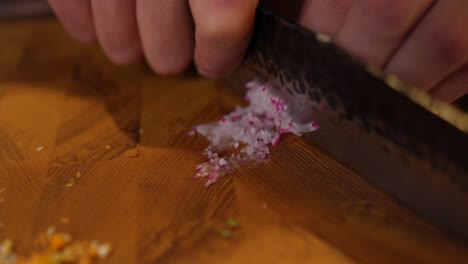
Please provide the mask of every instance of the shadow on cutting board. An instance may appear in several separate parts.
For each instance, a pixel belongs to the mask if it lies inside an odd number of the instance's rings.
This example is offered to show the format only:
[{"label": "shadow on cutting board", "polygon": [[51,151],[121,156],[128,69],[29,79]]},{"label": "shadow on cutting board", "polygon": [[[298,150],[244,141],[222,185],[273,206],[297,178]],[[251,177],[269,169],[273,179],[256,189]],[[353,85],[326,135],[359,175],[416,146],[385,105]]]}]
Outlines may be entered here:
[{"label": "shadow on cutting board", "polygon": [[[173,77],[158,77],[142,63],[132,66],[119,67],[111,64],[95,45],[87,46],[81,45],[70,39],[62,29],[54,20],[41,19],[41,24],[31,34],[20,53],[17,66],[2,79],[5,83],[1,98],[21,98],[32,90],[45,89],[61,96],[60,115],[54,149],[53,165],[61,165],[77,162],[120,159],[140,156],[140,146],[156,148],[170,148],[177,144],[182,148],[200,151],[203,147],[180,143],[188,138],[186,134],[198,123],[214,121],[232,109],[224,109],[225,102],[220,101],[230,97],[222,93],[230,93],[218,83],[198,77],[193,70],[183,76]],[[18,160],[27,159],[28,154],[21,146],[12,147],[0,156],[0,160]],[[18,111],[25,111],[29,107],[18,100]],[[9,128],[9,134],[20,133]],[[34,115],[34,109],[30,109],[30,115]],[[2,139],[14,142],[14,138]],[[11,23],[22,23],[15,21]]]}]

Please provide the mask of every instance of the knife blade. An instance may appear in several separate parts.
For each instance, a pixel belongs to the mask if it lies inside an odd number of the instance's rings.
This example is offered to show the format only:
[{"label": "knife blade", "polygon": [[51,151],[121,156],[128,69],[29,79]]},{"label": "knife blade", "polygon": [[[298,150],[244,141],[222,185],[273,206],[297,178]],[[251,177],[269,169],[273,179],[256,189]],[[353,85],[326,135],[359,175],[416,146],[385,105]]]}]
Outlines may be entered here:
[{"label": "knife blade", "polygon": [[385,190],[403,203],[442,227],[468,239],[468,115],[452,106],[433,100],[426,94],[401,82],[395,76],[387,75],[362,63],[331,43],[326,36],[313,33],[260,7],[257,12],[254,33],[243,63],[238,71],[226,79],[231,86],[242,92],[245,83],[254,79],[261,79],[274,87],[276,93],[285,100],[294,119],[299,122],[318,121],[321,130],[305,136],[307,142],[316,146],[355,171],[372,184]]}]

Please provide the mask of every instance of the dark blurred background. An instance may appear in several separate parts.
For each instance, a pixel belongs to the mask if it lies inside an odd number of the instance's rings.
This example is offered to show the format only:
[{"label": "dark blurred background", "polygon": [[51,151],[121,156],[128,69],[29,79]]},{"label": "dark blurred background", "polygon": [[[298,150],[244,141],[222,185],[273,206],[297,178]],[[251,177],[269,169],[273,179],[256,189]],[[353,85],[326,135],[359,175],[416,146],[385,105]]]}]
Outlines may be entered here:
[{"label": "dark blurred background", "polygon": [[[25,16],[40,15],[49,14],[51,11],[47,4],[47,0],[0,0],[0,17],[16,17]],[[261,4],[269,9],[277,11],[290,18],[295,18],[302,4],[303,0],[295,0],[284,2],[286,1],[268,0],[262,0]]]},{"label": "dark blurred background", "polygon": [[51,13],[51,11],[47,4],[47,0],[0,0],[0,18],[15,18],[25,16],[34,16],[47,14]]}]

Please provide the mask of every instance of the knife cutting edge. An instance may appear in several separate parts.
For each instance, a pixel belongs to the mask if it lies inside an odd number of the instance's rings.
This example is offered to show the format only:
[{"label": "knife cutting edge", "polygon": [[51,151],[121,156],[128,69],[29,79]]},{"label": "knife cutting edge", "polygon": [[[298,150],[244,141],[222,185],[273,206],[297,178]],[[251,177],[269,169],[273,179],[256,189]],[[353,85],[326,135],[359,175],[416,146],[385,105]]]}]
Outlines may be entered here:
[{"label": "knife cutting edge", "polygon": [[239,71],[228,78],[228,82],[238,89],[251,79],[261,79],[274,87],[276,93],[287,102],[292,116],[298,121],[303,122],[314,120],[319,122],[321,129],[304,137],[307,142],[316,146],[354,170],[368,181],[393,195],[400,201],[436,223],[463,237],[468,238],[468,114],[447,104],[433,100],[429,95],[401,82],[395,77],[363,64],[330,42],[322,35],[312,33],[264,9],[258,8],[254,33],[244,61]]}]

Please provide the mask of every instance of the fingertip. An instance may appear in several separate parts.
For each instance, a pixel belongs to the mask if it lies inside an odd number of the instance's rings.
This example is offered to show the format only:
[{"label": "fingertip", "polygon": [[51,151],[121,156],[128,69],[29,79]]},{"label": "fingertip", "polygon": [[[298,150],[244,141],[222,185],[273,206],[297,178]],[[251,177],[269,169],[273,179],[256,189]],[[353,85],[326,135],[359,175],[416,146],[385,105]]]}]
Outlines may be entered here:
[{"label": "fingertip", "polygon": [[199,74],[205,77],[213,79],[217,79],[225,77],[231,74],[238,68],[241,63],[242,59],[242,57],[238,57],[233,61],[227,62],[223,62],[223,64],[215,63],[203,62],[203,60],[195,58],[197,70]]},{"label": "fingertip", "polygon": [[142,51],[140,47],[136,46],[137,47],[125,48],[117,49],[108,51],[104,50],[105,53],[111,62],[118,65],[124,65],[133,63],[141,59],[142,55]]},{"label": "fingertip", "polygon": [[148,58],[147,60],[148,64],[152,70],[156,73],[160,75],[176,75],[180,74],[184,72],[188,69],[191,64],[192,60],[190,56],[186,58],[179,58],[168,60],[161,60],[157,58],[152,58],[154,59]]},{"label": "fingertip", "polygon": [[194,53],[195,64],[211,73],[219,72],[221,74],[225,72],[229,72],[233,70],[235,66],[239,65],[248,47],[252,32],[252,25],[248,26],[234,27],[225,27],[221,26],[217,28],[213,27],[212,30],[200,31],[196,32],[196,43]]},{"label": "fingertip", "polygon": [[191,64],[193,59],[194,45],[194,28],[189,6],[186,0],[161,0],[157,1],[147,0],[142,0],[137,2],[137,17],[143,51],[149,67],[156,73],[160,75],[175,75],[185,72]]},{"label": "fingertip", "polygon": [[88,44],[96,42],[97,36],[96,38],[96,34],[93,27],[93,29],[91,30],[81,31],[73,32],[69,31],[71,30],[67,30],[74,39],[82,43],[87,44]]},{"label": "fingertip", "polygon": [[213,71],[209,69],[203,67],[197,66],[197,71],[199,74],[199,75],[212,79],[217,79],[221,78],[225,76],[225,73],[217,71]]},{"label": "fingertip", "polygon": [[92,11],[94,19],[97,38],[104,52],[113,63],[120,65],[132,63],[138,60],[142,55],[142,50],[138,27],[136,19],[135,5],[134,1],[130,0],[108,1],[92,0]]}]

